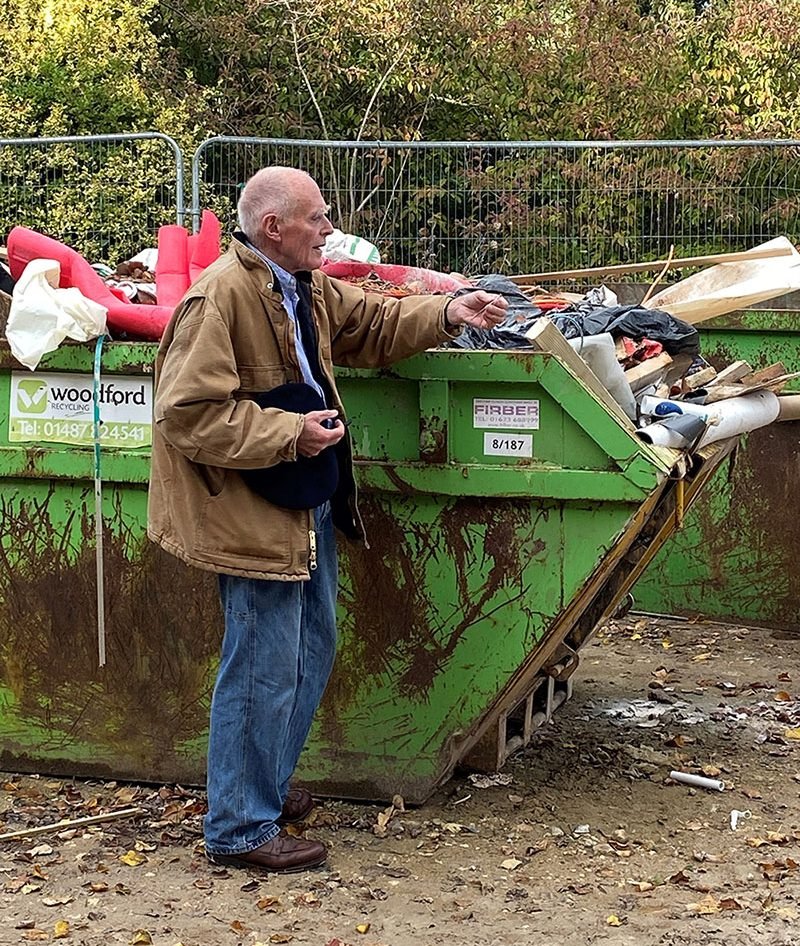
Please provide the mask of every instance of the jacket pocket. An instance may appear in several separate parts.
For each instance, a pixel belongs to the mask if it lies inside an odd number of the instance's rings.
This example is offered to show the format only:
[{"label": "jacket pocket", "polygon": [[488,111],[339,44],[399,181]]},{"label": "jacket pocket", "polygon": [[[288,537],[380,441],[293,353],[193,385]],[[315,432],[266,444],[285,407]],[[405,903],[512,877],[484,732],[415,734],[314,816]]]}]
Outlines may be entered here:
[{"label": "jacket pocket", "polygon": [[198,518],[195,536],[195,548],[200,553],[211,554],[222,564],[238,559],[258,559],[264,564],[262,569],[289,573],[297,563],[307,560],[307,539],[302,512],[276,507],[254,494],[236,471],[227,471],[223,488],[217,495],[211,495],[204,501]]},{"label": "jacket pocket", "polygon": [[260,366],[239,366],[238,371],[240,382],[239,394],[261,393],[295,379],[287,367],[281,364]]}]

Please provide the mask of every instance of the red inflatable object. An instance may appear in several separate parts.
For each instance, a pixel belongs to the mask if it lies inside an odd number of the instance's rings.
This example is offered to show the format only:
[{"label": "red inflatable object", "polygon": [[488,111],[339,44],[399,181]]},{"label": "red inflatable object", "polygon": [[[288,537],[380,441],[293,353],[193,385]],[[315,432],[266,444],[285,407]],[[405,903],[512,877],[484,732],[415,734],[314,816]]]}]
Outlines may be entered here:
[{"label": "red inflatable object", "polygon": [[159,305],[174,308],[189,287],[189,239],[186,229],[179,225],[166,225],[159,228],[158,235],[158,253],[155,272],[156,294]]},{"label": "red inflatable object", "polygon": [[424,268],[403,266],[391,264],[374,264],[358,262],[340,262],[324,261],[321,270],[329,276],[342,279],[366,277],[373,273],[381,280],[404,288],[416,288],[423,292],[450,292],[472,284],[466,278],[447,274]]},{"label": "red inflatable object", "polygon": [[201,223],[198,233],[189,237],[189,264],[188,273],[190,282],[194,282],[203,270],[221,255],[221,223],[214,213],[205,209],[202,214]]},{"label": "red inflatable object", "polygon": [[101,278],[80,254],[58,241],[23,227],[14,227],[8,235],[7,245],[9,264],[12,276],[16,281],[20,277],[25,267],[31,260],[40,258],[57,260],[61,267],[60,284],[62,288],[77,287],[84,296],[108,308],[107,324],[112,331],[145,340],[159,341],[174,309],[167,306],[134,304],[115,296]]}]

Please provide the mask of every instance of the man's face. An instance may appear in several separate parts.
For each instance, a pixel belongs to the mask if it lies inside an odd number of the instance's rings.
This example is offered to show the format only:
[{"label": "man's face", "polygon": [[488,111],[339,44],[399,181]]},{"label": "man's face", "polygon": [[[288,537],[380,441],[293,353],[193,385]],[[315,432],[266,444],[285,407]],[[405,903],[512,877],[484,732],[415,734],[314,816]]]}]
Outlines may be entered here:
[{"label": "man's face", "polygon": [[277,220],[276,224],[280,238],[273,252],[276,262],[289,272],[294,273],[304,270],[314,270],[321,265],[323,256],[322,252],[327,236],[334,232],[328,216],[328,207],[315,183],[308,180],[299,183],[296,193],[296,203],[294,208],[287,216]]}]

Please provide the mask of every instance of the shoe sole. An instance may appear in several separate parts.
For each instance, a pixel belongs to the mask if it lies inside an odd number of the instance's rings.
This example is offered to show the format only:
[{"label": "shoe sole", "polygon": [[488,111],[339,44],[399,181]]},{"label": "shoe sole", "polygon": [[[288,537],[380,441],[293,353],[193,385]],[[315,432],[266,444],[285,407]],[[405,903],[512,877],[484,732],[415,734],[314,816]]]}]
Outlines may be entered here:
[{"label": "shoe sole", "polygon": [[247,868],[261,871],[267,873],[278,873],[283,874],[298,873],[318,868],[324,865],[327,859],[327,854],[321,858],[310,863],[283,868],[273,868],[242,860],[236,856],[217,855],[213,855],[206,853],[206,858],[212,864],[218,866],[231,866],[239,868]]}]

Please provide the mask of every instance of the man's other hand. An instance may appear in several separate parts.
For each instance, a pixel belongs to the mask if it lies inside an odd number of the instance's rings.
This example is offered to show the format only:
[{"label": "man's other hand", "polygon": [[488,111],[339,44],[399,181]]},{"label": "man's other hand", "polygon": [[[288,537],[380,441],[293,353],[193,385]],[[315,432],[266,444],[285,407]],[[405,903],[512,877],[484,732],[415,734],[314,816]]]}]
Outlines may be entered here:
[{"label": "man's other hand", "polygon": [[[334,410],[312,411],[304,415],[304,426],[297,440],[296,449],[298,454],[307,457],[312,457],[317,455],[323,450],[341,440],[345,433],[345,426],[338,418],[338,412]],[[329,428],[322,424],[326,421],[333,422],[333,427]]]}]

